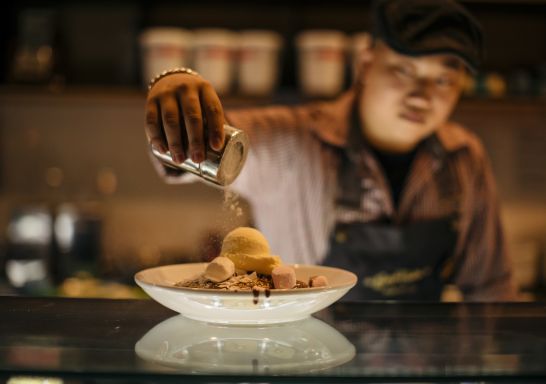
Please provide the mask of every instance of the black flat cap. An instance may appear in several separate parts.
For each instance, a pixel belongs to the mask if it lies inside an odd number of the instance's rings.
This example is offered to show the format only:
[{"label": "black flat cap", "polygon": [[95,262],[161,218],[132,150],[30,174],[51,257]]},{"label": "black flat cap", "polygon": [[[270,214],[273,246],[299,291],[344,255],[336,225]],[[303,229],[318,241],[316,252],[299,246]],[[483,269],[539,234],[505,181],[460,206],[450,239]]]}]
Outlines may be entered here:
[{"label": "black flat cap", "polygon": [[373,6],[372,19],[374,36],[382,40],[397,52],[412,56],[447,53],[460,57],[472,71],[477,71],[483,58],[483,45],[482,28],[478,22],[463,6],[452,0],[376,0]]}]

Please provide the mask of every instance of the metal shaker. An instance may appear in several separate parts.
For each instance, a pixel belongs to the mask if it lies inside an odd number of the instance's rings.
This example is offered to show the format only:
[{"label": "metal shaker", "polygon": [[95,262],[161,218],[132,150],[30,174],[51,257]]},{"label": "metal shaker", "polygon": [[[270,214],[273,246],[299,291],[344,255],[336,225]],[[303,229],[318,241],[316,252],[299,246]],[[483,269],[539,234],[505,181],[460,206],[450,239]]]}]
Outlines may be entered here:
[{"label": "metal shaker", "polygon": [[248,153],[249,143],[248,136],[243,131],[228,125],[224,124],[225,141],[224,146],[220,151],[216,151],[207,146],[204,161],[200,163],[195,163],[189,158],[181,163],[176,163],[169,152],[163,154],[152,147],[151,149],[154,156],[165,166],[176,169],[190,172],[199,176],[205,180],[220,186],[226,186],[231,184],[239,174],[245,162]]}]

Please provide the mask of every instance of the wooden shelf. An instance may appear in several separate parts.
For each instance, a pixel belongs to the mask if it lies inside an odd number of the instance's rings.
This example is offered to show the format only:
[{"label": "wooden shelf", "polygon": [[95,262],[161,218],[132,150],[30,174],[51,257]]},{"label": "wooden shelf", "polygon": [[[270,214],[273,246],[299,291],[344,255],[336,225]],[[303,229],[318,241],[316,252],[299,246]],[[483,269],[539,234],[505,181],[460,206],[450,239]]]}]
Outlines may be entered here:
[{"label": "wooden shelf", "polygon": [[[143,100],[146,96],[146,92],[143,88],[122,86],[70,86],[59,88],[53,88],[45,86],[29,85],[24,86],[16,85],[1,85],[0,90],[0,99],[6,100],[15,99],[21,100],[25,99],[64,98],[95,98],[123,100]],[[546,96],[540,97],[512,97],[508,96],[500,98],[463,97],[456,110],[490,111],[501,110],[517,113],[532,111],[544,114],[546,110]],[[235,107],[256,106],[276,104],[283,104],[292,105],[317,100],[305,96],[295,89],[280,89],[272,95],[264,97],[256,97],[237,94],[232,94],[221,96],[223,103],[228,107]]]},{"label": "wooden shelf", "polygon": [[503,112],[509,112],[518,113],[533,112],[546,114],[546,97],[512,97],[508,96],[503,98],[463,98],[459,103],[457,110],[492,112],[503,110]]}]

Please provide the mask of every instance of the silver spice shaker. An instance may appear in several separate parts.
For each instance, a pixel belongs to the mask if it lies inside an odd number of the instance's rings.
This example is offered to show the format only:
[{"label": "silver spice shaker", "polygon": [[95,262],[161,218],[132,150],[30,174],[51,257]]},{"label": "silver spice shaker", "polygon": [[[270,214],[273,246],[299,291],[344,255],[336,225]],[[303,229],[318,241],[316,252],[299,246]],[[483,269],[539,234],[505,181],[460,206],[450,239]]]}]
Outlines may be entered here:
[{"label": "silver spice shaker", "polygon": [[189,158],[181,163],[175,162],[169,152],[163,154],[152,147],[151,149],[154,156],[165,166],[172,168],[190,172],[199,176],[205,180],[220,186],[226,186],[231,184],[239,174],[246,160],[248,152],[249,142],[248,137],[245,132],[231,126],[224,124],[225,141],[223,147],[220,151],[216,151],[207,146],[204,161],[200,163],[195,163]]}]

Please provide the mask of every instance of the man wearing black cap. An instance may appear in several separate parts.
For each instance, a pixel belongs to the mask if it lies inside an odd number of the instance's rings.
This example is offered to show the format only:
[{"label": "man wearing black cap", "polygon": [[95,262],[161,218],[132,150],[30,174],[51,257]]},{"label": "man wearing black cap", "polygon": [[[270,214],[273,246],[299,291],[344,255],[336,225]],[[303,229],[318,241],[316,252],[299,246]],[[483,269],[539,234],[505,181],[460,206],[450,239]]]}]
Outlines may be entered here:
[{"label": "man wearing black cap", "polygon": [[[506,253],[492,174],[482,146],[474,135],[448,120],[459,98],[466,73],[475,71],[483,54],[480,26],[463,7],[451,0],[385,0],[376,2],[373,9],[375,41],[372,49],[362,57],[361,71],[354,87],[335,101],[292,107],[270,107],[224,112],[218,97],[208,82],[188,69],[180,69],[154,80],[148,96],[146,133],[150,144],[160,151],[170,151],[179,162],[190,156],[195,163],[203,160],[205,144],[216,150],[222,146],[224,121],[247,131],[251,140],[251,151],[242,172],[232,187],[243,195],[252,206],[256,225],[270,241],[272,250],[287,263],[322,263],[351,270],[358,275],[359,282],[345,298],[350,300],[440,300],[445,284],[456,285],[466,300],[513,300],[515,296],[510,264]],[[156,164],[158,171],[171,181],[181,181],[189,177]],[[181,144],[185,139],[189,144],[186,151]]]}]

